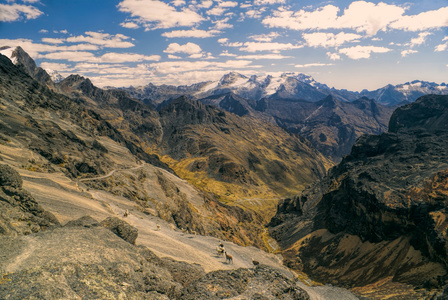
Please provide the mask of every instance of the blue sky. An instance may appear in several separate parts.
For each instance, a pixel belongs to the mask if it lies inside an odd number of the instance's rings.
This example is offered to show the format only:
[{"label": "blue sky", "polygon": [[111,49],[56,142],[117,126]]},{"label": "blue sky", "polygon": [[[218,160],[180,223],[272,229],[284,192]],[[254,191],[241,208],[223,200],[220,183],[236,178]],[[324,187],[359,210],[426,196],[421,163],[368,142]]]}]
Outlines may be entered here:
[{"label": "blue sky", "polygon": [[139,86],[151,82],[155,84],[190,84],[202,81],[219,79],[225,73],[236,71],[248,76],[292,72],[309,74],[318,81],[335,88],[352,90],[377,89],[389,83],[396,84],[414,80],[433,81],[437,83],[448,82],[448,0],[427,0],[411,2],[395,1],[325,1],[259,0],[236,1],[228,0],[176,0],[172,1],[138,0],[0,0],[0,46],[22,46],[42,67],[56,70],[65,76],[74,73],[89,77],[97,86]]}]

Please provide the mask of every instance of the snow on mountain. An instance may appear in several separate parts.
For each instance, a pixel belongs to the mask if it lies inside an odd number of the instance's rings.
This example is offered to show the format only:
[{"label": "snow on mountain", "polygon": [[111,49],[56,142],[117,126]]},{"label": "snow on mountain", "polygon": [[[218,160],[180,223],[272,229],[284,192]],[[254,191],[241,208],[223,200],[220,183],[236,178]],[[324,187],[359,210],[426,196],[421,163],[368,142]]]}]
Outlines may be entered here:
[{"label": "snow on mountain", "polygon": [[[201,98],[209,96],[231,92],[237,95],[248,99],[257,100],[265,97],[269,97],[274,95],[280,91],[282,92],[281,97],[292,98],[299,98],[310,101],[317,101],[321,99],[321,96],[330,94],[330,89],[327,85],[319,83],[310,76],[305,74],[297,73],[284,73],[279,76],[265,75],[267,76],[259,76],[253,75],[249,77],[235,72],[231,72],[223,76],[220,80],[209,82],[194,93],[194,97]],[[318,91],[319,97],[316,98],[316,91]],[[303,94],[302,90],[310,90]]]},{"label": "snow on mountain", "polygon": [[50,76],[54,83],[57,83],[63,80],[65,77],[62,76],[58,71],[50,69],[45,69],[45,70]]},{"label": "snow on mountain", "polygon": [[13,64],[16,64],[17,62],[17,57],[13,57],[13,53],[15,49],[11,47],[7,46],[0,48],[0,54],[1,54],[7,57],[11,60]]},{"label": "snow on mountain", "polygon": [[427,94],[448,95],[448,87],[445,83],[439,84],[432,82],[423,81],[415,80],[416,81],[408,82],[403,84],[393,85],[388,85],[384,87],[374,91],[369,91],[363,90],[360,95],[373,99],[374,99],[381,104],[390,106],[397,105],[408,102],[409,103],[414,101],[420,97]]}]

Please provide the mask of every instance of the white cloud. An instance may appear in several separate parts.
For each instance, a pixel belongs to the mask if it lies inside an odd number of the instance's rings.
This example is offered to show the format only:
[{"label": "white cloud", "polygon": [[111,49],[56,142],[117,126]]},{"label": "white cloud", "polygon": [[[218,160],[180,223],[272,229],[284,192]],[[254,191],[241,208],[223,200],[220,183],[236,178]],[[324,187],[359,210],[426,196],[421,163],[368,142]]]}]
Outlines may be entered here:
[{"label": "white cloud", "polygon": [[229,39],[227,38],[220,38],[219,40],[218,38],[218,43],[223,44],[229,43],[228,42]]},{"label": "white cloud", "polygon": [[64,72],[73,70],[73,69],[70,65],[61,63],[54,63],[48,62],[44,62],[40,64],[40,68],[41,67],[46,70],[55,70],[59,72]]},{"label": "white cloud", "polygon": [[236,57],[239,59],[247,59],[254,60],[265,59],[276,60],[281,59],[294,58],[291,56],[286,56],[279,54],[261,54],[259,55],[241,55]]},{"label": "white cloud", "polygon": [[147,26],[155,28],[169,28],[183,26],[191,27],[200,23],[205,19],[191,8],[183,8],[179,11],[175,8],[161,1],[151,0],[123,0],[118,5],[119,11],[130,13],[132,17],[137,18],[141,22],[146,24]]},{"label": "white cloud", "polygon": [[181,45],[177,43],[172,43],[168,45],[167,49],[164,50],[165,53],[171,53],[169,54],[178,53],[185,53],[190,55],[197,54],[202,52],[202,50],[199,45],[189,42],[187,44]]},{"label": "white cloud", "polygon": [[80,62],[103,63],[121,63],[130,62],[153,61],[158,61],[161,57],[158,55],[145,56],[145,55],[130,53],[116,53],[112,52],[106,53],[100,57],[96,57],[93,53],[89,52],[81,51],[63,51],[59,52],[55,52],[42,55],[39,55],[39,58],[49,59],[56,60],[66,60],[74,62]]},{"label": "white cloud", "polygon": [[416,38],[411,39],[410,44],[411,47],[417,46],[422,44],[425,43],[427,35],[428,36],[433,34],[429,32],[421,32],[423,33],[419,33],[418,37]]},{"label": "white cloud", "polygon": [[174,6],[180,6],[185,5],[185,0],[173,0],[172,2]]},{"label": "white cloud", "polygon": [[196,29],[191,29],[193,30],[176,30],[169,32],[162,33],[162,36],[169,38],[204,38],[213,37],[220,33],[220,31],[216,30],[212,30],[208,31]]},{"label": "white cloud", "polygon": [[286,2],[285,0],[255,0],[254,3],[254,5],[259,5],[274,4],[278,4],[276,3],[282,4]]},{"label": "white cloud", "polygon": [[228,9],[221,7],[217,6],[207,11],[208,16],[209,15],[220,16],[224,14],[224,12]]},{"label": "white cloud", "polygon": [[358,34],[348,33],[341,32],[337,34],[329,33],[317,32],[315,33],[311,33],[302,35],[306,42],[308,46],[313,47],[338,47],[347,42],[358,42],[362,36]]},{"label": "white cloud", "polygon": [[152,67],[156,73],[165,74],[173,74],[183,72],[195,71],[210,70],[208,71],[217,70],[229,70],[243,68],[258,68],[263,66],[255,66],[251,65],[252,61],[248,60],[229,60],[224,62],[220,62],[206,61],[201,60],[192,62],[188,61],[179,61],[165,62],[151,63],[149,67]]},{"label": "white cloud", "polygon": [[274,39],[281,36],[280,35],[280,34],[276,32],[271,32],[267,34],[253,35],[248,37],[258,42],[270,42]]},{"label": "white cloud", "polygon": [[125,40],[131,39],[125,35],[119,34],[113,35],[105,33],[97,32],[85,32],[86,36],[83,35],[70,37],[65,40],[71,43],[83,42],[101,46],[109,48],[126,48],[133,47],[134,44]]},{"label": "white cloud", "polygon": [[23,16],[27,19],[35,19],[44,14],[40,10],[33,6],[25,5],[13,4],[9,5],[5,4],[0,4],[0,22],[11,22],[20,20]]},{"label": "white cloud", "polygon": [[299,64],[294,66],[297,68],[301,68],[318,67],[329,66],[333,66],[334,64],[315,63],[311,63],[307,64]]},{"label": "white cloud", "polygon": [[340,53],[344,54],[350,58],[356,60],[364,58],[370,58],[372,52],[373,53],[386,53],[390,51],[391,51],[391,49],[383,47],[367,46],[359,46],[358,44],[358,46],[340,49],[339,52]]},{"label": "white cloud", "polygon": [[181,59],[182,57],[170,54],[168,54],[168,58],[171,59]]},{"label": "white cloud", "polygon": [[242,20],[246,17],[254,19],[258,19],[261,18],[263,10],[262,9],[258,10],[253,9],[251,10],[247,10],[246,12],[242,13],[241,14],[241,20]]},{"label": "white cloud", "polygon": [[52,45],[39,43],[34,43],[33,41],[26,39],[14,39],[16,40],[8,39],[0,39],[0,45],[8,45],[14,47],[21,46],[31,57],[35,59],[39,57],[40,53],[43,53],[59,51],[75,51],[94,50],[98,50],[99,48],[97,45],[85,44],[72,45],[70,46]]},{"label": "white cloud", "polygon": [[441,52],[447,50],[448,46],[448,44],[440,44],[436,46],[434,50],[436,52]]},{"label": "white cloud", "polygon": [[124,22],[120,23],[120,27],[121,26],[125,28],[132,29],[136,29],[140,28],[140,26],[134,22]]},{"label": "white cloud", "polygon": [[353,29],[359,32],[364,32],[369,35],[374,35],[380,30],[386,30],[389,24],[400,19],[406,10],[399,6],[386,4],[382,2],[376,4],[364,1],[354,1],[343,12],[339,17],[340,9],[333,5],[328,5],[318,8],[313,11],[307,11],[303,9],[298,11],[291,11],[281,8],[274,12],[273,16],[268,17],[263,20],[264,24],[270,27],[286,28],[296,30],[309,30],[336,29]]},{"label": "white cloud", "polygon": [[200,8],[209,8],[213,5],[213,1],[211,0],[204,0],[200,2],[202,3],[197,6]]},{"label": "white cloud", "polygon": [[238,6],[238,2],[232,1],[221,1],[220,3],[219,1],[219,6],[222,7],[234,7]]},{"label": "white cloud", "polygon": [[219,56],[234,57],[235,57],[238,55],[230,53],[229,54],[228,50],[224,50],[220,55],[219,53]]},{"label": "white cloud", "polygon": [[410,31],[421,31],[431,29],[439,28],[448,26],[448,7],[442,7],[440,9],[421,13],[417,15],[405,16],[402,17],[391,24],[390,23],[390,28],[396,29],[400,29]]},{"label": "white cloud", "polygon": [[418,53],[418,51],[409,49],[410,50],[404,50],[401,52],[401,56],[404,57],[408,56],[409,54],[413,54]]},{"label": "white cloud", "polygon": [[48,30],[44,29],[42,29],[38,31],[40,32],[38,33],[46,34],[44,33],[48,33]]},{"label": "white cloud", "polygon": [[149,56],[140,54],[130,53],[120,53],[110,52],[105,54],[100,57],[100,62],[113,63],[137,62],[146,61],[158,61],[162,58],[158,55],[151,55]]},{"label": "white cloud", "polygon": [[331,60],[335,61],[336,60],[340,60],[341,58],[339,54],[338,53],[334,53],[328,52],[326,54],[330,59]]},{"label": "white cloud", "polygon": [[62,44],[64,43],[64,39],[52,38],[41,38],[42,42],[46,43],[55,44]]},{"label": "white cloud", "polygon": [[226,29],[233,28],[233,25],[229,23],[228,24],[229,18],[223,18],[225,19],[214,21],[211,22],[215,24],[213,28],[216,30],[221,30]]},{"label": "white cloud", "polygon": [[273,42],[267,43],[253,42],[245,42],[241,48],[238,50],[248,52],[269,51],[271,51],[275,53],[276,53],[283,50],[289,50],[294,49],[301,48],[304,46],[298,45],[294,45],[290,43],[277,43]]}]

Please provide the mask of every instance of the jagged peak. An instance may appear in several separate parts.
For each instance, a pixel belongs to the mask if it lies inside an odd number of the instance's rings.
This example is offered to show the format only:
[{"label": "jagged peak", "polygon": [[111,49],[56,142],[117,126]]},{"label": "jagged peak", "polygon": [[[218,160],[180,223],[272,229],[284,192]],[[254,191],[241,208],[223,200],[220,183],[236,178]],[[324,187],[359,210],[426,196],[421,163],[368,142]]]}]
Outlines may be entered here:
[{"label": "jagged peak", "polygon": [[234,83],[239,79],[248,80],[248,77],[239,73],[235,72],[230,72],[230,73],[223,75],[219,81],[219,84],[222,85],[229,85]]}]

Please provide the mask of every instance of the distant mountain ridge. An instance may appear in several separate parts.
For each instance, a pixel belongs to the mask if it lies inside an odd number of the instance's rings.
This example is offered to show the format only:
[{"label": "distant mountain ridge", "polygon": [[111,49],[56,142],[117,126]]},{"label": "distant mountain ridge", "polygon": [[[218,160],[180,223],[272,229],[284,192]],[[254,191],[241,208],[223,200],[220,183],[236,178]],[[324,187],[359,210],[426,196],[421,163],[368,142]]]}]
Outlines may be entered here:
[{"label": "distant mountain ridge", "polygon": [[190,85],[175,86],[171,85],[159,85],[149,84],[145,86],[137,87],[122,88],[129,92],[132,96],[155,105],[169,99],[184,95],[197,99],[231,92],[248,100],[257,101],[266,98],[277,98],[298,99],[313,102],[319,101],[329,95],[346,102],[351,102],[363,97],[370,98],[383,105],[394,106],[412,102],[421,96],[428,94],[448,95],[448,86],[444,83],[439,84],[431,82],[417,80],[397,85],[388,85],[382,88],[371,91],[365,90],[358,92],[332,88],[325,84],[317,82],[313,77],[302,73],[284,73],[279,76],[258,76],[254,75],[249,77],[235,72],[231,72],[224,75],[220,80],[214,81],[201,82]]}]

